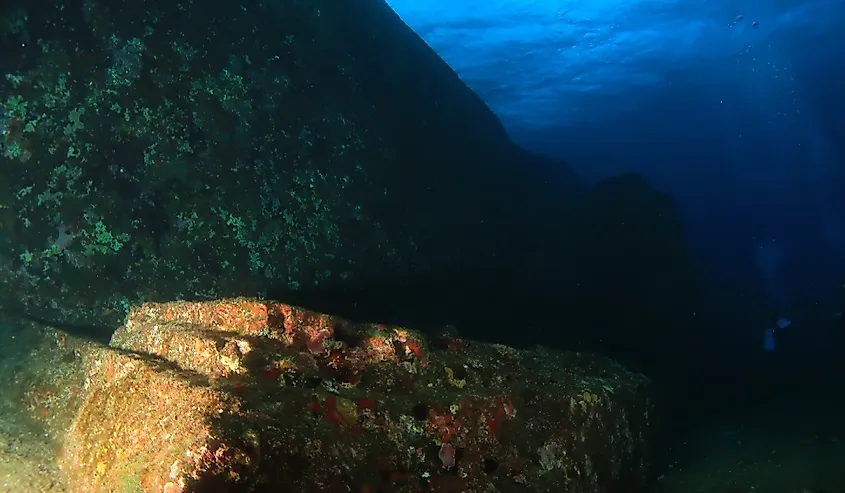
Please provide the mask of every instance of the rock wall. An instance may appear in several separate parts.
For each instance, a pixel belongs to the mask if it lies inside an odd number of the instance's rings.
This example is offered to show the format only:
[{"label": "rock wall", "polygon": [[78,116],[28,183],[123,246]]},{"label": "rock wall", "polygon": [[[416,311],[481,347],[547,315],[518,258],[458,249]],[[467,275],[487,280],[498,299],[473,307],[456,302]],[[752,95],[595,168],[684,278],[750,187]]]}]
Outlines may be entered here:
[{"label": "rock wall", "polygon": [[381,0],[350,2],[285,0],[206,3],[189,0],[153,0],[141,3],[116,0],[11,0],[0,6],[0,295],[3,310],[50,322],[90,337],[106,338],[130,307],[148,300],[203,299],[244,294],[278,296],[321,290],[350,291],[364,285],[482,270],[491,263],[520,262],[534,245],[548,245],[566,236],[546,219],[558,223],[578,185],[565,169],[554,168],[514,147],[493,114]]}]

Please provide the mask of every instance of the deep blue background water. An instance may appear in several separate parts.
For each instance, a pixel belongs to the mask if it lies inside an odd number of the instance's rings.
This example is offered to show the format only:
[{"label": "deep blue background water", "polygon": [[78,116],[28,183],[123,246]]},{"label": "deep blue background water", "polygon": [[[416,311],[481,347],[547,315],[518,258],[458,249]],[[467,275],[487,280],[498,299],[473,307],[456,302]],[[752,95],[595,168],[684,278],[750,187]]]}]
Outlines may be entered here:
[{"label": "deep blue background water", "polygon": [[761,285],[771,304],[771,313],[817,321],[795,325],[815,347],[826,345],[824,330],[811,328],[841,309],[845,280],[845,31],[845,0],[719,0],[688,2],[665,0],[572,1],[530,0],[388,0],[395,10],[493,108],[517,143],[534,151],[567,161],[584,179],[593,182],[617,173],[634,171],[644,174],[654,186],[673,195],[684,216],[690,245],[714,278],[738,291]]}]

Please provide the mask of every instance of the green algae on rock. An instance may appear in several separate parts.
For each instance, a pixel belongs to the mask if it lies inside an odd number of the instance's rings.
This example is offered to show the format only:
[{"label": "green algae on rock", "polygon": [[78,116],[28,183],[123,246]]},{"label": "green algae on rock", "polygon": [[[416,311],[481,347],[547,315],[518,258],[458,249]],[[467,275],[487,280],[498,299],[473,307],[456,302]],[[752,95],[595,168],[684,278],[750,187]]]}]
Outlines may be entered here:
[{"label": "green algae on rock", "polygon": [[[0,6],[0,305],[54,322],[87,327],[104,339],[133,305],[146,301],[287,293],[325,285],[340,286],[389,273],[398,278],[483,265],[517,232],[526,236],[533,213],[544,180],[527,178],[532,158],[512,144],[495,116],[382,0],[353,2],[280,0],[207,3],[190,0],[150,0],[136,3],[116,0],[8,0]],[[516,184],[537,181],[524,197]],[[556,186],[549,196],[567,196],[569,188]]]}]

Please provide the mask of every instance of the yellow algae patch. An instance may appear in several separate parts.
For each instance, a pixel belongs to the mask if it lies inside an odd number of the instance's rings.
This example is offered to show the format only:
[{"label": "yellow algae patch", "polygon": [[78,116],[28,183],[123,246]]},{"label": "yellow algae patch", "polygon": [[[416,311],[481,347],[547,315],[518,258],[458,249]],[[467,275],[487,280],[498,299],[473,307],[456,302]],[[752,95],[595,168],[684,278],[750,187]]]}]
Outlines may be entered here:
[{"label": "yellow algae patch", "polygon": [[456,378],[455,374],[453,369],[449,367],[445,367],[446,378],[448,383],[453,386],[457,388],[462,389],[466,384],[466,379],[460,379]]},{"label": "yellow algae patch", "polygon": [[339,415],[346,424],[353,424],[357,422],[358,416],[358,406],[353,400],[341,397],[337,397],[336,400],[335,405]]}]

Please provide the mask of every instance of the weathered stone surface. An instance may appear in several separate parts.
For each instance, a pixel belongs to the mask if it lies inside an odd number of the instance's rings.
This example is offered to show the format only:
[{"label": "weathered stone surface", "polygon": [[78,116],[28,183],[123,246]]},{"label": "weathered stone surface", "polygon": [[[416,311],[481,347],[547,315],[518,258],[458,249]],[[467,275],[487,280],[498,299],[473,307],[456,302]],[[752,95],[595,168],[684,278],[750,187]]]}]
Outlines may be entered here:
[{"label": "weathered stone surface", "polygon": [[111,347],[87,351],[87,393],[63,446],[63,466],[74,492],[139,491],[162,492],[194,491],[517,492],[634,492],[644,485],[651,454],[654,412],[650,381],[603,358],[586,354],[527,351],[463,340],[445,333],[429,341],[404,327],[355,323],[284,304],[248,299],[232,299],[213,302],[146,304],[134,310],[113,337]]},{"label": "weathered stone surface", "polygon": [[0,9],[0,307],[106,338],[131,306],[147,300],[202,299],[242,295],[272,295],[328,287],[337,288],[475,269],[506,257],[521,263],[523,250],[554,243],[565,203],[576,185],[561,167],[540,162],[514,146],[493,114],[383,1],[287,0],[207,3],[193,0],[84,0],[7,0]]},{"label": "weathered stone surface", "polygon": [[83,390],[86,372],[82,357],[91,347],[100,348],[98,344],[93,345],[64,335],[54,329],[16,323],[0,316],[0,490],[9,493],[66,493],[63,475],[57,466],[56,457],[68,428],[76,416],[85,394]]}]

